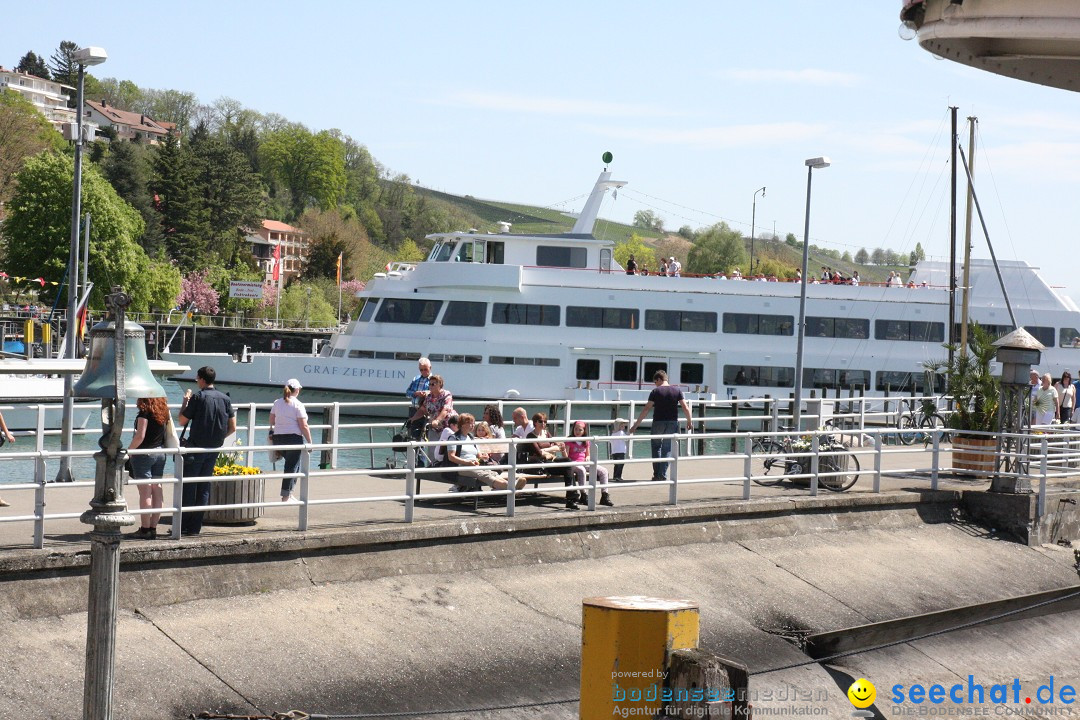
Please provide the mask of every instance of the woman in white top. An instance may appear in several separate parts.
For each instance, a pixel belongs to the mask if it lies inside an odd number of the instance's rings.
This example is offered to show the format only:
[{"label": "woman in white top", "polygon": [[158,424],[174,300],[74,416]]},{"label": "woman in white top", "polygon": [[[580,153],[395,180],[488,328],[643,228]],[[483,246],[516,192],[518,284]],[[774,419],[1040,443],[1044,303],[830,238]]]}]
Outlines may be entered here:
[{"label": "woman in white top", "polygon": [[1034,398],[1033,407],[1033,425],[1050,425],[1054,420],[1058,406],[1057,391],[1052,385],[1052,377],[1048,372],[1042,376],[1042,383]]},{"label": "woman in white top", "polygon": [[[276,445],[300,445],[305,442],[310,445],[312,441],[306,409],[297,398],[302,387],[297,379],[288,379],[283,391],[283,397],[275,400],[270,413],[270,428],[271,442]],[[302,449],[282,450],[284,458],[284,473],[289,474],[296,473],[300,462]],[[296,476],[282,478],[281,497],[282,502],[296,502],[292,495]]]}]

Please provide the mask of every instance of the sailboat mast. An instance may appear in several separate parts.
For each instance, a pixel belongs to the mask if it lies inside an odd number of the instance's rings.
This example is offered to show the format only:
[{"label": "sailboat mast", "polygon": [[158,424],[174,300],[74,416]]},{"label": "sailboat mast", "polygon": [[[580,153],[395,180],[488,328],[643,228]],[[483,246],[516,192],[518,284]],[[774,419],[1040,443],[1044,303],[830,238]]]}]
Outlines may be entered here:
[{"label": "sailboat mast", "polygon": [[[961,289],[961,301],[960,352],[965,355],[967,351],[970,291],[970,273],[971,241],[973,210],[973,184],[969,180],[967,193],[963,274],[963,279]],[[975,158],[975,125],[977,121],[977,117],[969,116],[969,146],[970,170],[973,177]]]}]

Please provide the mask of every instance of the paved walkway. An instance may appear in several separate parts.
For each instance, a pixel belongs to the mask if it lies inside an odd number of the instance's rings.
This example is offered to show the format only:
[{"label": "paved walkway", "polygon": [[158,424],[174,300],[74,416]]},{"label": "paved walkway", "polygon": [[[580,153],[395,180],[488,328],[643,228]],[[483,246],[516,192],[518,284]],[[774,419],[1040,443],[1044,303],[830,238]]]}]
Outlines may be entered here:
[{"label": "paved walkway", "polygon": [[[405,523],[407,483],[403,476],[373,475],[370,470],[313,471],[309,492],[308,529],[353,528],[372,525]],[[678,504],[744,498],[744,460],[737,458],[681,458],[677,494]],[[78,520],[92,495],[92,483],[46,485],[46,513],[55,517],[45,521],[45,547],[88,544],[88,527]],[[506,515],[506,497],[484,497],[476,509],[471,498],[450,496],[431,499],[432,494],[446,494],[447,484],[424,480],[414,509],[413,522]],[[893,449],[882,455],[881,492],[931,489],[931,452],[918,447]],[[207,523],[202,536],[209,537],[299,530],[300,505],[278,503],[278,479],[265,480],[264,501],[270,502],[257,522],[245,524]],[[627,465],[623,477],[631,482],[608,486],[617,508],[641,508],[665,506],[670,502],[671,483],[649,482],[651,463],[639,460]],[[35,490],[3,490],[3,496],[12,506],[0,509],[0,549],[33,547],[33,513]],[[565,495],[561,484],[548,483],[519,492],[515,512],[519,518],[570,513],[563,505]],[[809,488],[784,480],[772,488],[750,483],[751,498],[807,497]],[[874,493],[874,450],[859,451],[862,470],[858,481],[847,494]],[[985,489],[990,482],[940,473],[938,489]],[[124,493],[130,508],[138,507],[137,488],[127,486]],[[171,529],[164,523],[159,528],[159,542]],[[172,485],[165,485],[165,504],[171,501]],[[942,452],[941,463],[948,466],[949,453]],[[820,488],[820,495],[834,496],[830,491]],[[607,508],[597,505],[595,512],[607,512]],[[583,505],[579,513],[591,512]],[[9,522],[19,516],[26,521]]]}]

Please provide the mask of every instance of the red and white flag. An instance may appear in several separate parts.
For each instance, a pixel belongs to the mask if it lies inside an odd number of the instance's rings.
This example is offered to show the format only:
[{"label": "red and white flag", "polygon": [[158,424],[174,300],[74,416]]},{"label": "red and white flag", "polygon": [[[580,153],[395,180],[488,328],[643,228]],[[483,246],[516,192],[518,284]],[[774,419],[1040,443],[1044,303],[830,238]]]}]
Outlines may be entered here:
[{"label": "red and white flag", "polygon": [[273,282],[278,282],[280,278],[280,273],[281,257],[280,244],[274,246],[273,254],[272,275]]}]

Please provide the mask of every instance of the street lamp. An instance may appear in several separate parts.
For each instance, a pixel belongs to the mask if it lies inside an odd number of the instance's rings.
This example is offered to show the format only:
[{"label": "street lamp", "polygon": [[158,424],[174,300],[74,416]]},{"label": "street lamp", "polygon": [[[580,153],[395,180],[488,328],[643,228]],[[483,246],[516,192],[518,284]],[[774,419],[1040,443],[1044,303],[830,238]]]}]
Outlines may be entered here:
[{"label": "street lamp", "polygon": [[[98,47],[87,47],[75,51],[72,57],[79,64],[77,88],[77,105],[76,110],[77,132],[75,146],[71,228],[67,281],[67,340],[64,352],[68,359],[76,358],[76,344],[75,321],[77,298],[76,285],[79,243],[79,224],[81,209],[83,126],[85,67],[102,64],[107,58],[106,50]],[[64,378],[64,391],[61,450],[71,450],[73,431],[73,377],[67,373]],[[70,470],[70,457],[64,456],[61,460],[57,477],[58,481],[68,482],[73,480]]]},{"label": "street lamp", "polygon": [[764,199],[766,189],[764,186],[754,192],[752,210],[751,250],[750,255],[750,273],[753,277],[754,263],[755,224],[756,218],[756,199],[759,192]]},{"label": "street lamp", "polygon": [[802,276],[800,292],[799,319],[798,323],[793,418],[796,431],[800,430],[802,392],[804,343],[805,335],[805,318],[806,290],[808,282],[808,261],[810,210],[812,175],[813,169],[822,169],[830,166],[831,162],[828,157],[818,157],[805,160],[805,165],[808,169],[803,251],[802,260]]}]

